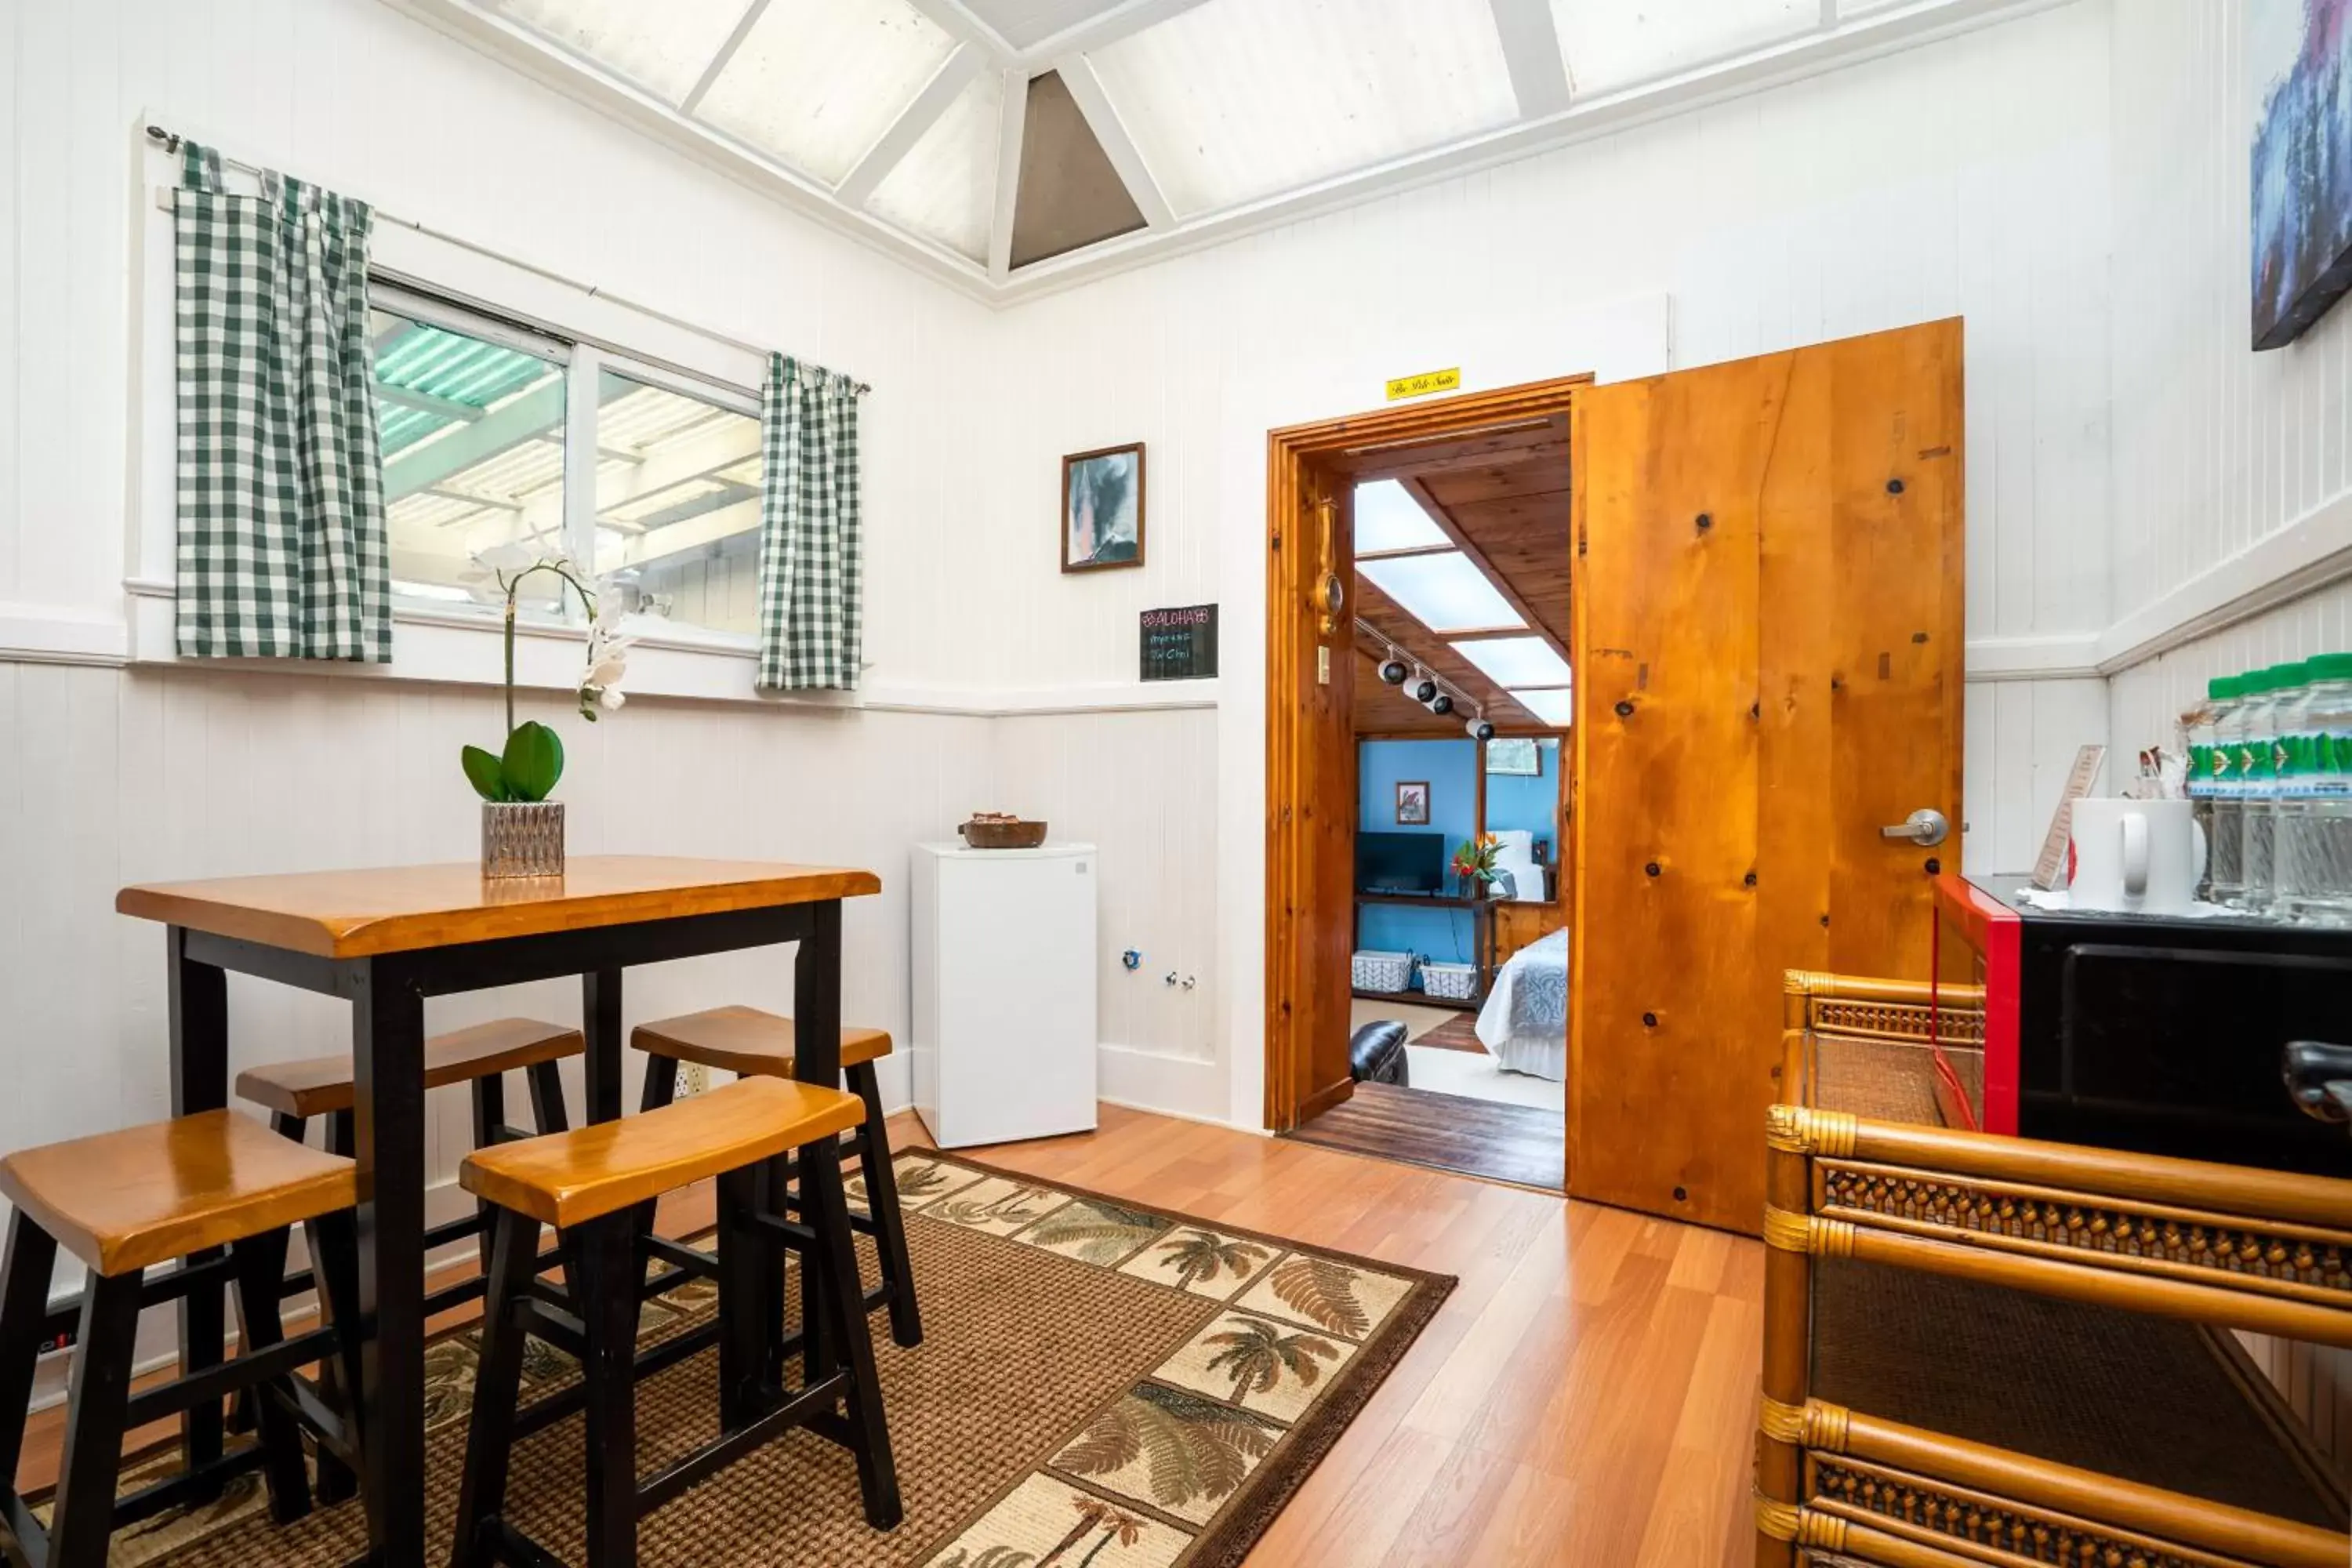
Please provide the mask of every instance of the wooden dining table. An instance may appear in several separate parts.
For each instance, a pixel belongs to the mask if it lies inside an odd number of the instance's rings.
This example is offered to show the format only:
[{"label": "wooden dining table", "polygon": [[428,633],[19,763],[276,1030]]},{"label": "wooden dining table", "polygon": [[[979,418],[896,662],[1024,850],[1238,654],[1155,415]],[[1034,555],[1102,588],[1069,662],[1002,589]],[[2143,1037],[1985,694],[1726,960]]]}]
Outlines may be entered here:
[{"label": "wooden dining table", "polygon": [[[425,1561],[425,997],[578,974],[582,978],[587,1119],[607,1121],[622,1115],[622,974],[626,966],[795,942],[793,1000],[801,1080],[835,1086],[839,1075],[842,900],[879,892],[879,879],[867,870],[772,863],[604,855],[572,858],[562,878],[485,879],[472,862],[131,886],[118,894],[117,910],[166,925],[173,1110],[177,1116],[226,1107],[229,1089],[228,971],[346,999],[352,1005],[362,1320],[369,1327],[362,1364],[362,1486],[373,1564],[421,1568]],[[191,1373],[223,1360],[226,1327],[224,1291],[200,1289],[180,1301],[182,1369]],[[223,1411],[215,1402],[184,1416],[184,1439],[192,1466],[218,1461],[225,1440]]]}]

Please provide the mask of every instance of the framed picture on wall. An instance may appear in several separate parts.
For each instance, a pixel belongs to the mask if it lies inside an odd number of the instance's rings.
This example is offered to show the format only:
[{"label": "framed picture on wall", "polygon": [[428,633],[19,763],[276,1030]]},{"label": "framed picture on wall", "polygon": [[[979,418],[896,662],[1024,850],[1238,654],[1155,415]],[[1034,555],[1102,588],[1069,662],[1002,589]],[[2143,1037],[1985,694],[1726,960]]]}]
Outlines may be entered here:
[{"label": "framed picture on wall", "polygon": [[1428,825],[1431,821],[1430,784],[1425,781],[1401,781],[1395,784],[1395,821],[1402,826]]},{"label": "framed picture on wall", "polygon": [[2352,6],[2345,0],[2251,0],[2245,8],[2244,59],[2254,115],[2251,165],[2252,340],[2256,351],[2284,347],[2313,325],[2352,284],[2352,159],[2343,153],[2352,136]]},{"label": "framed picture on wall", "polygon": [[1496,738],[1486,742],[1486,771],[1489,775],[1522,776],[1534,777],[1541,775],[1542,752],[1537,740],[1526,738]]},{"label": "framed picture on wall", "polygon": [[1145,489],[1145,447],[1139,443],[1066,456],[1063,460],[1062,572],[1071,573],[1144,564]]}]

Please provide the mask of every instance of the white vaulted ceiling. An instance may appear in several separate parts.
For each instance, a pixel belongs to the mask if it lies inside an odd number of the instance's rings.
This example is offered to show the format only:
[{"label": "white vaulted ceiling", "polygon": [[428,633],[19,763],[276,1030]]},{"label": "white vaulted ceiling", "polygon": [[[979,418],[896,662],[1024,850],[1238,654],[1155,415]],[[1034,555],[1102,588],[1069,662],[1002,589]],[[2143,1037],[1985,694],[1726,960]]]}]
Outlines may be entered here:
[{"label": "white vaulted ceiling", "polygon": [[2050,0],[387,0],[831,221],[872,238],[986,298],[1006,298],[1450,172],[1520,155],[1671,107],[1731,95],[1974,26]]}]

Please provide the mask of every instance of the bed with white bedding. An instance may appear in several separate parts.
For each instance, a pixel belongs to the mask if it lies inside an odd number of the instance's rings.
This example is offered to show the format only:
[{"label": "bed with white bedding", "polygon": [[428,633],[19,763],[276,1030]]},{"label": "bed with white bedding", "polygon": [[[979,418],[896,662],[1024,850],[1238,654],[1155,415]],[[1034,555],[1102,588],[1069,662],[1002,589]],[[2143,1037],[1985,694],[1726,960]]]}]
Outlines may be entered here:
[{"label": "bed with white bedding", "polygon": [[1568,931],[1561,929],[1520,950],[1503,964],[1476,1021],[1475,1034],[1504,1068],[1554,1081],[1564,1081],[1568,999]]}]

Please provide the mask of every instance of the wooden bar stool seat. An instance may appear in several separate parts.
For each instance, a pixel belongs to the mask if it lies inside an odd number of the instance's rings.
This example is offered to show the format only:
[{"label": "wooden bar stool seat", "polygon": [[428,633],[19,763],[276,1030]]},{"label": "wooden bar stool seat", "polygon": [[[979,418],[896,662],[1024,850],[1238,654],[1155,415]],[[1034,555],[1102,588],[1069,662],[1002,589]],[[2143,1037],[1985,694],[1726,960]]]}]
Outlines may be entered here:
[{"label": "wooden bar stool seat", "polygon": [[[100,1568],[114,1528],[216,1492],[230,1474],[260,1466],[280,1522],[303,1516],[311,1506],[299,1426],[311,1425],[325,1453],[355,1466],[351,1424],[335,1415],[295,1368],[325,1361],[356,1385],[359,1342],[334,1325],[356,1323],[355,1169],[350,1159],[286,1141],[247,1116],[221,1110],[18,1152],[0,1160],[0,1194],[14,1208],[0,1285],[0,1503],[33,1568]],[[45,1529],[13,1489],[38,1357],[47,1342],[48,1286],[60,1246],[91,1271],[79,1315],[68,1427],[52,1517]],[[238,1356],[131,1396],[135,1336],[141,1308],[234,1278],[245,1350]],[[116,1497],[124,1431],[246,1390],[256,1394],[257,1444],[124,1498]],[[328,1300],[327,1325],[289,1342],[284,1336],[279,1291],[292,1225],[308,1226]],[[179,1268],[151,1281],[144,1270],[177,1259]]]},{"label": "wooden bar stool seat", "polygon": [[[425,1083],[427,1089],[486,1081],[510,1070],[551,1069],[559,1061],[584,1054],[584,1038],[578,1029],[524,1018],[504,1018],[429,1037],[425,1046]],[[247,1069],[237,1075],[236,1094],[277,1114],[307,1121],[319,1116],[351,1111],[356,1100],[352,1059],[345,1054],[278,1063]],[[533,1072],[533,1093],[539,1095],[541,1077],[554,1083],[556,1103],[561,1105],[560,1082],[550,1073]]]},{"label": "wooden bar stool seat", "polygon": [[[568,1124],[558,1064],[585,1052],[584,1037],[578,1029],[530,1019],[508,1017],[429,1037],[425,1045],[425,1083],[427,1089],[467,1084],[472,1092],[475,1147],[479,1148],[530,1135],[507,1122],[503,1074],[514,1070],[525,1071],[537,1130],[541,1134],[562,1131]],[[355,1081],[349,1056],[327,1056],[249,1068],[236,1077],[236,1094],[271,1111],[275,1128],[288,1140],[303,1141],[310,1120],[331,1117],[327,1142],[331,1152],[352,1154]],[[479,1237],[482,1268],[488,1268],[488,1210],[478,1207],[476,1214],[427,1229],[426,1250],[470,1237]],[[428,1314],[477,1299],[486,1287],[478,1275],[457,1282],[426,1298]],[[311,1285],[308,1275],[294,1275],[285,1282],[288,1294],[299,1293]]]},{"label": "wooden bar stool seat", "polygon": [[[863,1102],[865,1113],[855,1135],[841,1144],[841,1158],[857,1161],[866,1187],[867,1215],[851,1215],[852,1226],[876,1237],[882,1283],[865,1296],[869,1310],[887,1306],[895,1342],[908,1349],[922,1343],[922,1331],[875,1065],[893,1049],[888,1032],[870,1027],[844,1026],[839,1036],[845,1085]],[[746,1006],[729,1005],[639,1026],[632,1032],[631,1046],[649,1056],[643,1106],[648,1110],[669,1104],[674,1097],[678,1064],[689,1062],[746,1077],[794,1078],[797,1028],[793,1018]]]},{"label": "wooden bar stool seat", "polygon": [[[537,1131],[542,1134],[564,1131],[567,1121],[559,1063],[584,1054],[585,1039],[578,1029],[528,1018],[505,1018],[428,1037],[424,1047],[425,1089],[470,1086],[476,1148],[529,1135],[507,1122],[504,1073],[524,1070]],[[304,1142],[311,1119],[328,1117],[327,1149],[339,1155],[354,1154],[356,1085],[352,1058],[340,1054],[269,1064],[243,1070],[235,1080],[236,1095],[269,1110],[274,1129],[286,1140]],[[478,1300],[488,1288],[490,1216],[487,1205],[473,1213],[425,1229],[425,1252],[472,1237],[477,1239],[480,1270],[425,1296],[427,1315]],[[320,1465],[319,1490],[323,1499],[337,1502],[355,1494],[358,1479],[330,1458]],[[297,1296],[313,1287],[314,1273],[301,1270],[282,1279],[281,1293]],[[250,1429],[251,1402],[242,1398],[231,1412],[231,1429]]]},{"label": "wooden bar stool seat", "polygon": [[[862,1300],[839,1162],[804,1159],[801,1222],[783,1215],[764,1179],[772,1161],[793,1151],[828,1147],[863,1119],[860,1100],[839,1090],[759,1076],[628,1119],[475,1152],[460,1167],[460,1184],[497,1213],[492,1270],[452,1559],[455,1568],[489,1568],[499,1561],[548,1565],[556,1561],[503,1518],[509,1455],[520,1432],[543,1425],[542,1408],[585,1406],[588,1568],[631,1568],[638,1520],[723,1467],[801,1425],[846,1447],[856,1455],[866,1519],[878,1529],[895,1528],[902,1510]],[[635,1468],[635,1410],[642,1250],[653,1205],[662,1194],[711,1177],[719,1184],[718,1266],[721,1436],[641,1483]],[[800,1252],[825,1330],[805,1337],[835,1352],[789,1396],[780,1385],[783,1248]],[[577,1387],[517,1411],[525,1339],[536,1334],[580,1361],[583,1375]],[[541,1226],[558,1226],[568,1277],[562,1301],[535,1286]]]}]

